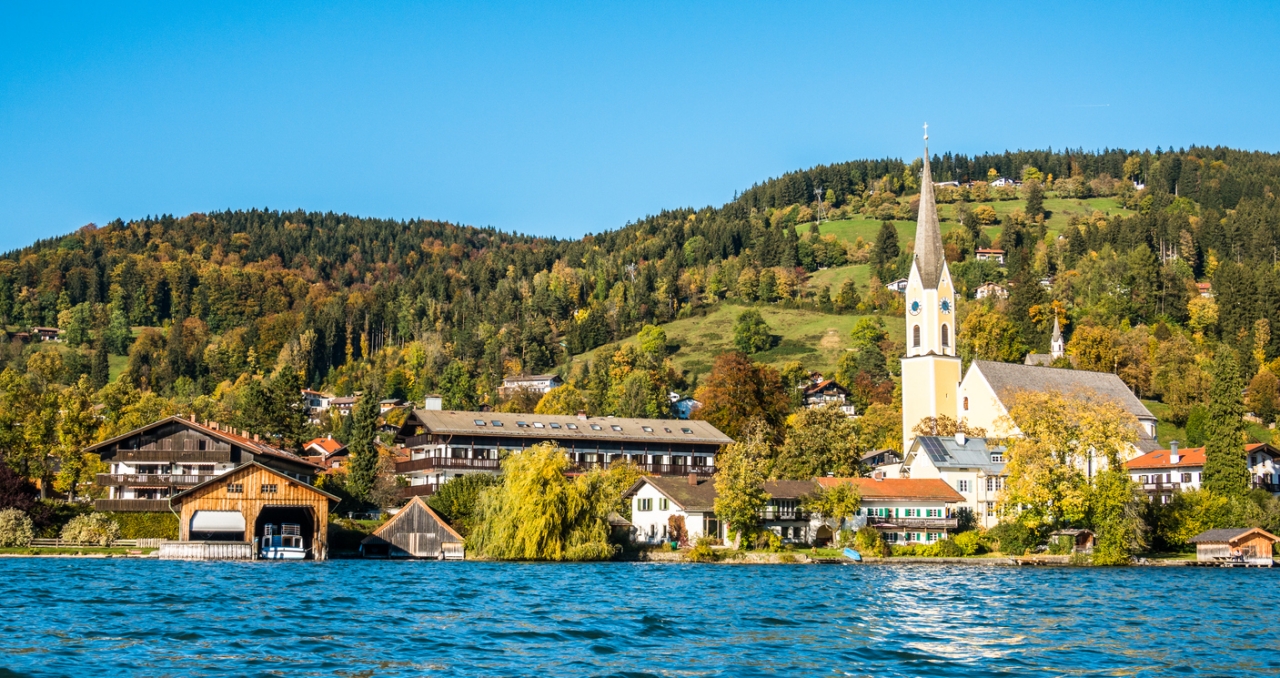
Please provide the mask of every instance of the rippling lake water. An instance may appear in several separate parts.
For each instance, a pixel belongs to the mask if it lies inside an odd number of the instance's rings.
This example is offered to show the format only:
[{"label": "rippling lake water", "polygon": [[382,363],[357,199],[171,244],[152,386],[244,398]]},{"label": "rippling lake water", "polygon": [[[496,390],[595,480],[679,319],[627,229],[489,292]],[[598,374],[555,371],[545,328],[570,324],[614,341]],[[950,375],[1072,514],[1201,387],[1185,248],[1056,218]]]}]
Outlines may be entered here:
[{"label": "rippling lake water", "polygon": [[1252,675],[1280,673],[1280,635],[1268,597],[1280,571],[1183,568],[1068,569],[931,566],[733,566],[608,563],[581,565],[336,561],[325,563],[194,563],[124,560],[0,559],[0,676],[107,676],[306,675],[375,676],[474,675],[729,676],[774,675],[907,676]]}]

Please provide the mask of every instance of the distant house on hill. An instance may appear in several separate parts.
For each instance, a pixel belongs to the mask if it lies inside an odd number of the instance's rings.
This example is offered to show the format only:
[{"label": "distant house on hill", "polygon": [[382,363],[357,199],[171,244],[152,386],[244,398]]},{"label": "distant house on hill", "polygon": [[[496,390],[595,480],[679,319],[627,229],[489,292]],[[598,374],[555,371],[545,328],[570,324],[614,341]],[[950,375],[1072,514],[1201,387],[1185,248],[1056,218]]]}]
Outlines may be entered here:
[{"label": "distant house on hill", "polygon": [[993,282],[986,282],[977,288],[975,292],[975,299],[982,299],[987,298],[1008,299],[1008,292],[1006,288]]},{"label": "distant house on hill", "polygon": [[887,289],[898,293],[904,293],[907,287],[908,279],[904,278],[900,278],[885,285]]},{"label": "distant house on hill", "polygon": [[1200,296],[1202,297],[1211,298],[1214,296],[1211,283],[1207,282],[1197,282],[1196,286]]},{"label": "distant house on hill", "polygon": [[330,470],[340,468],[346,462],[349,455],[347,447],[338,441],[329,436],[311,440],[304,445],[303,451],[307,459]]},{"label": "distant house on hill", "polygon": [[1001,264],[1005,264],[1005,251],[1001,249],[978,248],[975,253],[975,259],[978,261],[992,261]]},{"label": "distant house on hill", "polygon": [[31,331],[33,336],[42,341],[60,341],[61,330],[54,327],[33,327]]},{"label": "distant house on hill", "polygon": [[505,397],[509,397],[523,391],[544,394],[557,387],[561,386],[563,382],[559,376],[554,374],[543,374],[541,375],[527,375],[504,378],[502,385],[499,389],[499,393]]},{"label": "distant house on hill", "polygon": [[818,408],[833,404],[837,406],[848,416],[852,417],[856,415],[855,407],[848,402],[849,391],[833,380],[828,379],[803,389],[803,400],[806,408]]},{"label": "distant house on hill", "polygon": [[342,416],[350,416],[354,410],[359,398],[358,396],[343,396],[339,397],[335,397],[330,400],[330,407],[336,410]]}]

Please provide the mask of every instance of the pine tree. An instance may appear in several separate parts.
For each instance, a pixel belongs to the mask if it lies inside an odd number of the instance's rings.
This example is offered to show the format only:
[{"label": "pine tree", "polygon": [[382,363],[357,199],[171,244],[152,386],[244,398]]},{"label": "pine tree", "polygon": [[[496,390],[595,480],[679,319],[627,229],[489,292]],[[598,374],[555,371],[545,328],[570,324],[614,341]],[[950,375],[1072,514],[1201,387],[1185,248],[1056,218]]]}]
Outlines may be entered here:
[{"label": "pine tree", "polygon": [[1028,186],[1025,212],[1028,218],[1033,219],[1044,214],[1043,202],[1044,194],[1043,188],[1039,182],[1031,182]]},{"label": "pine tree", "polygon": [[106,386],[109,380],[109,367],[108,356],[105,342],[99,341],[93,352],[91,370],[91,381],[92,387],[96,390]]},{"label": "pine tree", "polygon": [[897,231],[892,222],[884,221],[881,225],[876,237],[875,244],[871,254],[871,260],[872,268],[881,279],[891,279],[897,274],[896,269],[891,272],[887,269],[895,263],[900,253],[900,249]]},{"label": "pine tree", "polygon": [[373,389],[367,389],[358,401],[352,415],[352,431],[349,446],[350,457],[347,488],[353,497],[364,503],[370,503],[379,465],[378,451],[375,442],[378,408]]},{"label": "pine tree", "polygon": [[1243,443],[1243,420],[1244,408],[1241,395],[1243,384],[1236,356],[1231,349],[1221,345],[1215,357],[1213,367],[1213,378],[1205,423],[1206,445],[1202,487],[1212,492],[1225,495],[1243,494],[1249,487],[1249,473]]}]

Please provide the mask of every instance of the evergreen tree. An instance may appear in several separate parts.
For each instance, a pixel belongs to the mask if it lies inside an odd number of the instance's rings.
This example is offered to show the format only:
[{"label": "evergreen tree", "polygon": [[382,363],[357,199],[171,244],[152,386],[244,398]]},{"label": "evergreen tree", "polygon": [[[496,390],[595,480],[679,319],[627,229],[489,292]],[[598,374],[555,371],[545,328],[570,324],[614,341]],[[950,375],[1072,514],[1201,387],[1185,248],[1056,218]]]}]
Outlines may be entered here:
[{"label": "evergreen tree", "polygon": [[1039,182],[1029,182],[1027,190],[1027,196],[1025,212],[1028,218],[1034,219],[1039,216],[1042,216],[1044,212],[1043,202],[1044,194],[1043,188]]},{"label": "evergreen tree", "polygon": [[883,280],[892,280],[897,274],[896,268],[888,270],[895,263],[900,253],[900,248],[897,231],[892,222],[884,221],[880,226],[871,255],[872,270]]},{"label": "evergreen tree", "polygon": [[99,341],[93,351],[91,371],[90,377],[92,386],[95,390],[100,389],[108,383],[109,379],[109,367],[108,356],[105,342]]},{"label": "evergreen tree", "polygon": [[370,503],[377,477],[379,462],[378,450],[376,444],[376,427],[378,408],[373,389],[366,389],[364,395],[360,397],[352,414],[352,431],[348,445],[350,458],[348,469],[347,489],[354,498],[364,503]]},{"label": "evergreen tree", "polygon": [[856,310],[861,301],[857,288],[856,283],[852,277],[848,277],[842,284],[835,300],[835,306],[837,310],[843,313],[850,313]]},{"label": "evergreen tree", "polygon": [[1235,354],[1227,346],[1220,346],[1213,362],[1213,381],[1210,391],[1205,423],[1206,443],[1202,487],[1212,492],[1225,495],[1240,495],[1248,490],[1249,474],[1244,446],[1243,404],[1242,397],[1243,384]]}]

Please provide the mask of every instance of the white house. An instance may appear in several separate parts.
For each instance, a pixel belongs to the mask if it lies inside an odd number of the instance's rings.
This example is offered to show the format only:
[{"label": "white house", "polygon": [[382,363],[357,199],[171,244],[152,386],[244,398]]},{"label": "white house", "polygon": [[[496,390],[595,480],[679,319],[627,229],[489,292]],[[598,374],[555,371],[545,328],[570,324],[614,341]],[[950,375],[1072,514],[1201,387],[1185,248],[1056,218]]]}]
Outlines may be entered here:
[{"label": "white house", "polygon": [[991,528],[999,522],[997,508],[1007,475],[1005,471],[1005,447],[989,444],[986,439],[966,437],[963,433],[952,437],[918,436],[905,456],[899,473],[901,477],[917,480],[937,479],[944,482],[960,497],[955,504],[970,508],[978,525]]},{"label": "white house", "polygon": [[977,288],[975,292],[975,299],[982,299],[987,298],[1008,299],[1008,292],[1006,288],[993,282],[986,282]]},{"label": "white house", "polygon": [[[1125,466],[1130,477],[1153,502],[1168,503],[1175,493],[1200,489],[1205,461],[1205,447],[1180,449],[1175,440],[1168,449],[1161,449],[1153,451],[1126,462]],[[1280,451],[1264,443],[1253,443],[1244,446],[1253,487],[1280,494]]]},{"label": "white house", "polygon": [[958,524],[956,510],[965,499],[940,479],[904,479],[886,478],[879,472],[869,478],[818,478],[817,482],[824,487],[832,487],[842,483],[854,484],[861,497],[861,507],[849,527],[856,530],[868,524],[880,531],[887,542],[895,544],[932,543],[948,537]]},{"label": "white house", "polygon": [[720,526],[713,509],[716,493],[713,479],[692,475],[685,477],[646,476],[639,479],[624,495],[631,503],[631,540],[639,544],[657,544],[671,540],[671,519],[677,515],[683,520],[688,541],[692,542],[705,535],[720,537]]},{"label": "white house", "polygon": [[1005,251],[1001,249],[979,248],[975,252],[975,259],[979,261],[993,261],[1000,264],[1005,264]]},{"label": "white house", "polygon": [[854,405],[848,402],[849,392],[835,381],[828,379],[806,387],[801,385],[804,404],[806,408],[819,408],[831,404],[838,406],[846,415],[852,417],[856,415],[856,410]]},{"label": "white house", "polygon": [[544,394],[564,383],[559,376],[554,374],[543,374],[541,375],[526,375],[504,378],[502,386],[498,389],[503,396],[510,396],[522,391],[528,391],[540,394]]},{"label": "white house", "polygon": [[906,278],[902,278],[886,284],[886,289],[899,293],[903,293],[906,291],[909,280]]}]

